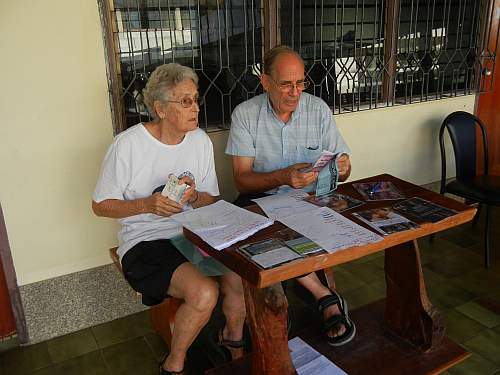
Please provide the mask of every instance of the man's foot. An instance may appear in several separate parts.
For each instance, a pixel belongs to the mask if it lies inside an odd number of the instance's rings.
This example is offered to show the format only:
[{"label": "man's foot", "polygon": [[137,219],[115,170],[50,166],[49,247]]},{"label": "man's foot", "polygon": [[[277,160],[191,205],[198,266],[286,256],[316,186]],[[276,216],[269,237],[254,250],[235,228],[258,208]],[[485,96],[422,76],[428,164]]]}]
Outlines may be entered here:
[{"label": "man's foot", "polygon": [[336,292],[331,290],[331,294],[324,296],[317,301],[319,311],[323,316],[323,329],[324,335],[328,343],[333,346],[341,346],[352,340],[355,335],[356,331],[355,325],[349,317],[348,314],[347,302],[340,296]]}]

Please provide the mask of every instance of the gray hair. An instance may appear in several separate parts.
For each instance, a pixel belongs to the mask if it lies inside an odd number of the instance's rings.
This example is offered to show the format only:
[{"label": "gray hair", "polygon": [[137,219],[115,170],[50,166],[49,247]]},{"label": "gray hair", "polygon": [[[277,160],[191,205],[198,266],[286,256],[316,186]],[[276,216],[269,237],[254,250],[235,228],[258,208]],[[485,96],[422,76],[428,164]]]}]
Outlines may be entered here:
[{"label": "gray hair", "polygon": [[149,112],[156,122],[159,118],[154,107],[154,102],[158,101],[165,104],[171,97],[171,90],[181,82],[187,80],[192,80],[198,87],[198,77],[194,70],[188,67],[175,63],[171,63],[167,64],[161,65],[155,69],[149,78],[145,88],[143,91],[144,100]]}]

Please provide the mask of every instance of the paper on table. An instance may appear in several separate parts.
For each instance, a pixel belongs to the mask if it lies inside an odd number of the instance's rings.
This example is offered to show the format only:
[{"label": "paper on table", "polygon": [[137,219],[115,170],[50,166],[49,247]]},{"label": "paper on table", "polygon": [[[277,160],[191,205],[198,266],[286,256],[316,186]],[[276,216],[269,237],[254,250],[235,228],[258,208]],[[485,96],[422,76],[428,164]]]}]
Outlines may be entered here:
[{"label": "paper on table", "polygon": [[313,210],[317,210],[317,206],[303,200],[308,194],[302,190],[294,190],[280,194],[271,195],[261,198],[253,199],[260,207],[264,211],[268,217],[275,220],[300,213]]},{"label": "paper on table", "polygon": [[263,216],[241,208],[222,200],[213,204],[171,216],[171,218],[196,234],[215,249],[221,250],[231,245],[252,235],[262,229],[273,224],[274,221]]},{"label": "paper on table", "polygon": [[353,246],[359,246],[368,243],[381,241],[382,237],[359,225],[327,207],[322,207],[317,210],[295,215],[280,219],[281,222],[296,231],[308,238],[330,253]]},{"label": "paper on table", "polygon": [[296,337],[288,341],[288,344],[291,358],[298,375],[348,375],[343,370],[318,352],[305,342],[299,337]]}]

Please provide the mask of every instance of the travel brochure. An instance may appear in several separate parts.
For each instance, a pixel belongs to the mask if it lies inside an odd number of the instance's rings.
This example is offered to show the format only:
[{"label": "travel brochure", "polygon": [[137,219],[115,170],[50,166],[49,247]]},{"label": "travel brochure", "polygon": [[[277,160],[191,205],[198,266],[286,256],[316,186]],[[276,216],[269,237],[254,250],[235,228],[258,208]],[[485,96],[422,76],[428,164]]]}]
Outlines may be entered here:
[{"label": "travel brochure", "polygon": [[418,197],[414,197],[393,205],[393,209],[402,214],[408,216],[417,221],[434,223],[440,221],[456,214],[456,211],[446,208]]},{"label": "travel brochure", "polygon": [[251,260],[262,268],[267,269],[298,259],[302,258],[302,255],[301,255],[290,248],[282,241],[276,238],[272,238],[267,240],[252,243],[238,247],[238,250],[245,255]]},{"label": "travel brochure", "polygon": [[353,183],[353,187],[359,192],[365,201],[391,200],[402,199],[406,197],[396,188],[392,182],[388,181],[377,181],[375,182]]},{"label": "travel brochure", "polygon": [[296,252],[302,255],[307,255],[319,252],[324,252],[324,249],[308,238],[304,236],[290,228],[286,228],[279,231],[277,235],[285,244]]},{"label": "travel brochure", "polygon": [[353,216],[364,222],[377,231],[382,234],[385,235],[418,227],[418,224],[396,213],[391,208],[386,207],[382,208],[377,208],[354,212]]},{"label": "travel brochure", "polygon": [[332,209],[337,212],[342,212],[361,205],[364,203],[361,201],[346,195],[335,193],[330,194],[321,196],[308,196],[304,198],[304,200],[317,206],[322,207],[328,207]]}]

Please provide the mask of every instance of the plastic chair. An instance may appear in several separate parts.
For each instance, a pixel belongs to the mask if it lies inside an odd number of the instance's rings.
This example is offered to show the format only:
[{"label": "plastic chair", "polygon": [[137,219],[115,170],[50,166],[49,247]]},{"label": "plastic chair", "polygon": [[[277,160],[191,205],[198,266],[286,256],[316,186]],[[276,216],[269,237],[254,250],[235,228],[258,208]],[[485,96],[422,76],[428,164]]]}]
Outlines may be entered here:
[{"label": "plastic chair", "polygon": [[[440,194],[450,193],[464,198],[468,201],[480,203],[479,210],[482,205],[486,205],[486,216],[484,237],[485,243],[485,268],[489,267],[491,263],[490,254],[490,232],[491,206],[500,206],[500,176],[488,175],[488,146],[486,130],[482,122],[472,114],[462,111],[458,111],[447,116],[440,129],[439,138],[441,154],[442,170]],[[456,171],[456,179],[446,184],[446,159],[444,143],[444,129],[448,130],[452,143],[455,157]],[[477,167],[478,127],[482,136],[483,156],[482,164],[485,172],[481,175],[477,175]]]}]

